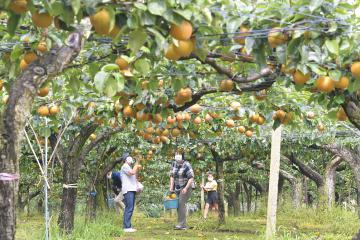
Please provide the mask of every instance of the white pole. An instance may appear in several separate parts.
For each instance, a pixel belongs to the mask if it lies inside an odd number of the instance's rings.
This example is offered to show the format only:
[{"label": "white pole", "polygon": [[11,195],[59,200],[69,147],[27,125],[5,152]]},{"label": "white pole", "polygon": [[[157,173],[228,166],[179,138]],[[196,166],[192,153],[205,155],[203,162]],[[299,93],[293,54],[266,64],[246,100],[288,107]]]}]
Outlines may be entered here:
[{"label": "white pole", "polygon": [[[45,201],[45,240],[49,240],[49,219],[48,200],[48,190],[47,185],[48,184],[44,183],[44,189],[45,197],[44,195]],[[48,171],[47,165],[48,155],[48,138],[46,135],[45,140],[45,155],[43,161],[44,169],[45,179],[47,179]],[[47,128],[48,123],[47,122],[47,118],[45,118],[45,127]]]},{"label": "white pole", "polygon": [[277,208],[278,186],[279,175],[280,163],[281,137],[282,128],[281,124],[278,128],[272,131],[271,154],[269,186],[268,202],[267,209],[267,215],[266,236],[266,240],[274,239],[276,231],[276,216]]}]

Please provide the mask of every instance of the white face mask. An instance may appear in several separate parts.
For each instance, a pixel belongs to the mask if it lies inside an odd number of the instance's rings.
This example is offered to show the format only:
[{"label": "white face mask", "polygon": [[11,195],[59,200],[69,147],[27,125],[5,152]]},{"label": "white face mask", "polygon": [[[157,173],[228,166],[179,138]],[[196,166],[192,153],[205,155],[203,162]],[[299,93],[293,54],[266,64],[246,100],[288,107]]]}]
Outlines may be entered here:
[{"label": "white face mask", "polygon": [[213,181],[215,179],[212,177],[208,177],[208,181]]},{"label": "white face mask", "polygon": [[182,163],[183,159],[182,160],[182,155],[175,155],[175,161],[178,163]]}]

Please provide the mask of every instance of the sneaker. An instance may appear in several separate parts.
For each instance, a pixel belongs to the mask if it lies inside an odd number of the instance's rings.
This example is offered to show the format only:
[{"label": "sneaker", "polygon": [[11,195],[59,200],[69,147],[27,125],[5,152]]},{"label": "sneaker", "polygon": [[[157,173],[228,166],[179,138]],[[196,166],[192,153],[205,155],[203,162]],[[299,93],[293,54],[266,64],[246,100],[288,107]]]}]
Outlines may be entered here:
[{"label": "sneaker", "polygon": [[124,231],[126,233],[132,233],[138,231],[136,229],[132,228],[125,228]]},{"label": "sneaker", "polygon": [[177,225],[176,227],[175,225],[175,230],[187,230],[187,227],[183,226],[181,226]]}]

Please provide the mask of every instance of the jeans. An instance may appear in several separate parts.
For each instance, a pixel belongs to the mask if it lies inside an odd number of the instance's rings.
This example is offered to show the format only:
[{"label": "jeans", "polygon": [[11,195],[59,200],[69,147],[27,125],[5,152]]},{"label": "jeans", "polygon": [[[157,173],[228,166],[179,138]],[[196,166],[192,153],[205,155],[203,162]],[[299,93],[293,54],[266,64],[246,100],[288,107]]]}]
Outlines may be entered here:
[{"label": "jeans", "polygon": [[127,228],[131,228],[131,218],[133,214],[135,202],[135,196],[136,192],[134,191],[129,191],[123,195],[124,197],[125,210],[124,211],[123,225],[125,229]]}]

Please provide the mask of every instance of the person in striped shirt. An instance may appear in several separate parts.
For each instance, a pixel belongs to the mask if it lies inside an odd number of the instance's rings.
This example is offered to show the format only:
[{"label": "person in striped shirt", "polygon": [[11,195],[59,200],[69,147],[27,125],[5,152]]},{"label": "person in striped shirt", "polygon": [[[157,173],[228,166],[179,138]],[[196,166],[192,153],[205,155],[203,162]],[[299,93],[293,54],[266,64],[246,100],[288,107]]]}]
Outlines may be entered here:
[{"label": "person in striped shirt", "polygon": [[175,155],[175,160],[172,164],[172,167],[170,173],[170,192],[175,192],[179,198],[179,203],[177,211],[178,213],[177,225],[175,227],[176,230],[185,230],[188,228],[186,224],[186,203],[190,197],[194,186],[194,172],[190,163],[185,160],[184,154],[178,153],[178,151]]}]

